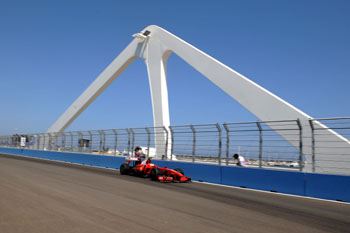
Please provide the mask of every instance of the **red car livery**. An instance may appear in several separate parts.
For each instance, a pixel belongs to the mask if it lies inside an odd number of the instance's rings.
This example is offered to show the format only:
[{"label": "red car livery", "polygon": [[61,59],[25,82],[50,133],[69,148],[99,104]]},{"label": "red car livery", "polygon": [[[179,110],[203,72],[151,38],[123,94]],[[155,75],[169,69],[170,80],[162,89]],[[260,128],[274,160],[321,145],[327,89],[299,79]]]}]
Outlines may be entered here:
[{"label": "red car livery", "polygon": [[120,175],[134,175],[144,177],[150,177],[153,181],[170,182],[187,182],[191,181],[191,177],[185,177],[182,169],[178,168],[174,169],[170,169],[165,166],[164,168],[159,167],[152,163],[150,159],[147,159],[143,161],[139,158],[133,158],[127,157],[124,164],[120,165]]}]

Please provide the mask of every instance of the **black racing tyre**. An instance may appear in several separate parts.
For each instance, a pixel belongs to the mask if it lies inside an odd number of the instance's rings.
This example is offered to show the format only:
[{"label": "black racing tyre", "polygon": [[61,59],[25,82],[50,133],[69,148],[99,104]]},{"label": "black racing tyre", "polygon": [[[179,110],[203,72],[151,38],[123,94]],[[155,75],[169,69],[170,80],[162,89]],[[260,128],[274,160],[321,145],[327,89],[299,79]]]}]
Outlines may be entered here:
[{"label": "black racing tyre", "polygon": [[141,174],[141,177],[146,178],[150,177],[151,175],[152,174],[148,173],[151,168],[149,168],[145,169]]},{"label": "black racing tyre", "polygon": [[120,174],[123,175],[127,175],[129,172],[130,168],[128,164],[125,163],[121,165],[120,168]]},{"label": "black racing tyre", "polygon": [[182,174],[183,176],[184,174],[183,170],[179,168],[175,168],[174,171],[176,171]]},{"label": "black racing tyre", "polygon": [[151,179],[151,180],[156,181],[158,181],[158,176],[162,174],[161,173],[160,169],[156,168],[153,168],[150,175]]}]

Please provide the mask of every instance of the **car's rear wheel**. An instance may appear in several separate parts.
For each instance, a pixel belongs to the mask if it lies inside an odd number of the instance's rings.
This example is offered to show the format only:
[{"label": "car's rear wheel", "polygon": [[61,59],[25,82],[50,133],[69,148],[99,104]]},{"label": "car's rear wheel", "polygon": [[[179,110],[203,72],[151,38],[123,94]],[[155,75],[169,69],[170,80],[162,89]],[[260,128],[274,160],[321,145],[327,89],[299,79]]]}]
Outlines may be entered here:
[{"label": "car's rear wheel", "polygon": [[183,176],[184,174],[183,170],[179,168],[175,168],[174,171],[176,171],[182,174]]},{"label": "car's rear wheel", "polygon": [[120,168],[120,174],[123,175],[127,175],[129,172],[130,168],[128,164],[125,163],[121,165]]},{"label": "car's rear wheel", "polygon": [[151,180],[156,181],[158,180],[158,176],[162,174],[161,173],[160,169],[156,168],[153,168],[151,172],[151,176],[150,174],[151,178]]}]

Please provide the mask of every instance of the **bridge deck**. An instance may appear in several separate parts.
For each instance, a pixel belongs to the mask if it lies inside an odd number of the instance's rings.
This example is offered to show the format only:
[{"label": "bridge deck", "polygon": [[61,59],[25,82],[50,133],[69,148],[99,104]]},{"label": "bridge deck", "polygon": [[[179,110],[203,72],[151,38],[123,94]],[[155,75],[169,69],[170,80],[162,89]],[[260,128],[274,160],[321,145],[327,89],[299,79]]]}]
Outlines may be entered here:
[{"label": "bridge deck", "polygon": [[0,232],[12,233],[21,232],[34,233],[49,232],[53,233],[88,232],[238,232],[299,232],[348,232],[350,227],[350,206],[346,204],[260,192],[248,190],[215,186],[200,183],[170,184],[159,183],[137,177],[121,176],[118,172],[106,169],[91,168],[75,165],[1,155],[0,160]]}]

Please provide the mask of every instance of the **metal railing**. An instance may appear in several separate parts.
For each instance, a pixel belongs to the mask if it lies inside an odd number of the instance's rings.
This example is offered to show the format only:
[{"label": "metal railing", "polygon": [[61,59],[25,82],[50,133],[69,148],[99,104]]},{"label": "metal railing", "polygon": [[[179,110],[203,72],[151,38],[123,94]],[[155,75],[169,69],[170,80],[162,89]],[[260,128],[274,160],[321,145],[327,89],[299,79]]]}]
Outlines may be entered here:
[{"label": "metal railing", "polygon": [[222,146],[222,130],[220,124],[204,124],[202,125],[194,125],[172,126],[168,127],[170,128],[172,137],[171,138],[172,142],[171,143],[172,147],[171,151],[171,155],[175,156],[177,160],[185,160],[194,162],[199,161],[197,162],[216,163],[221,164]]},{"label": "metal railing", "polygon": [[[350,174],[349,166],[350,162],[350,154],[349,147],[345,144],[341,143],[342,141],[334,139],[329,140],[326,134],[326,131],[333,131],[337,133],[344,141],[348,140],[350,145],[350,118],[342,117],[344,118],[331,118],[309,119],[310,127],[312,132],[311,137],[311,144],[312,168],[313,172],[322,169],[322,171],[332,170],[337,169],[340,174]],[[327,125],[326,129],[318,124],[318,122],[323,125]]]},{"label": "metal railing", "polygon": [[[235,165],[236,161],[231,156],[236,153],[244,156],[249,167],[291,169],[302,171],[306,163],[312,164],[312,172],[326,172],[330,169],[339,168],[340,174],[350,174],[348,168],[350,164],[350,147],[339,150],[345,144],[339,144],[339,140],[332,141],[324,135],[326,131],[335,131],[346,142],[350,136],[350,118],[325,118],[323,119],[312,119],[305,125],[298,120],[245,122],[237,123],[186,125],[164,127],[153,127],[118,129],[98,130],[52,133],[0,136],[0,147],[24,147],[28,149],[100,154],[114,156],[125,156],[131,154],[135,146],[141,146],[147,156],[165,160],[176,160],[197,163],[207,163],[228,166]],[[303,135],[304,130],[309,130],[311,134]],[[21,140],[25,136],[25,145],[21,145]],[[326,147],[331,153],[324,153]]]},{"label": "metal railing", "polygon": [[[226,165],[228,165],[233,152],[244,155],[250,165],[258,167],[276,166],[283,167],[298,168],[302,171],[303,163],[303,151],[301,123],[297,120],[289,120],[287,121],[277,121],[255,122],[233,123],[224,123],[223,125],[226,131]],[[287,141],[277,133],[284,131],[284,135],[292,136],[298,145],[298,147],[294,146]],[[269,127],[273,125],[276,130],[273,130]]]}]

